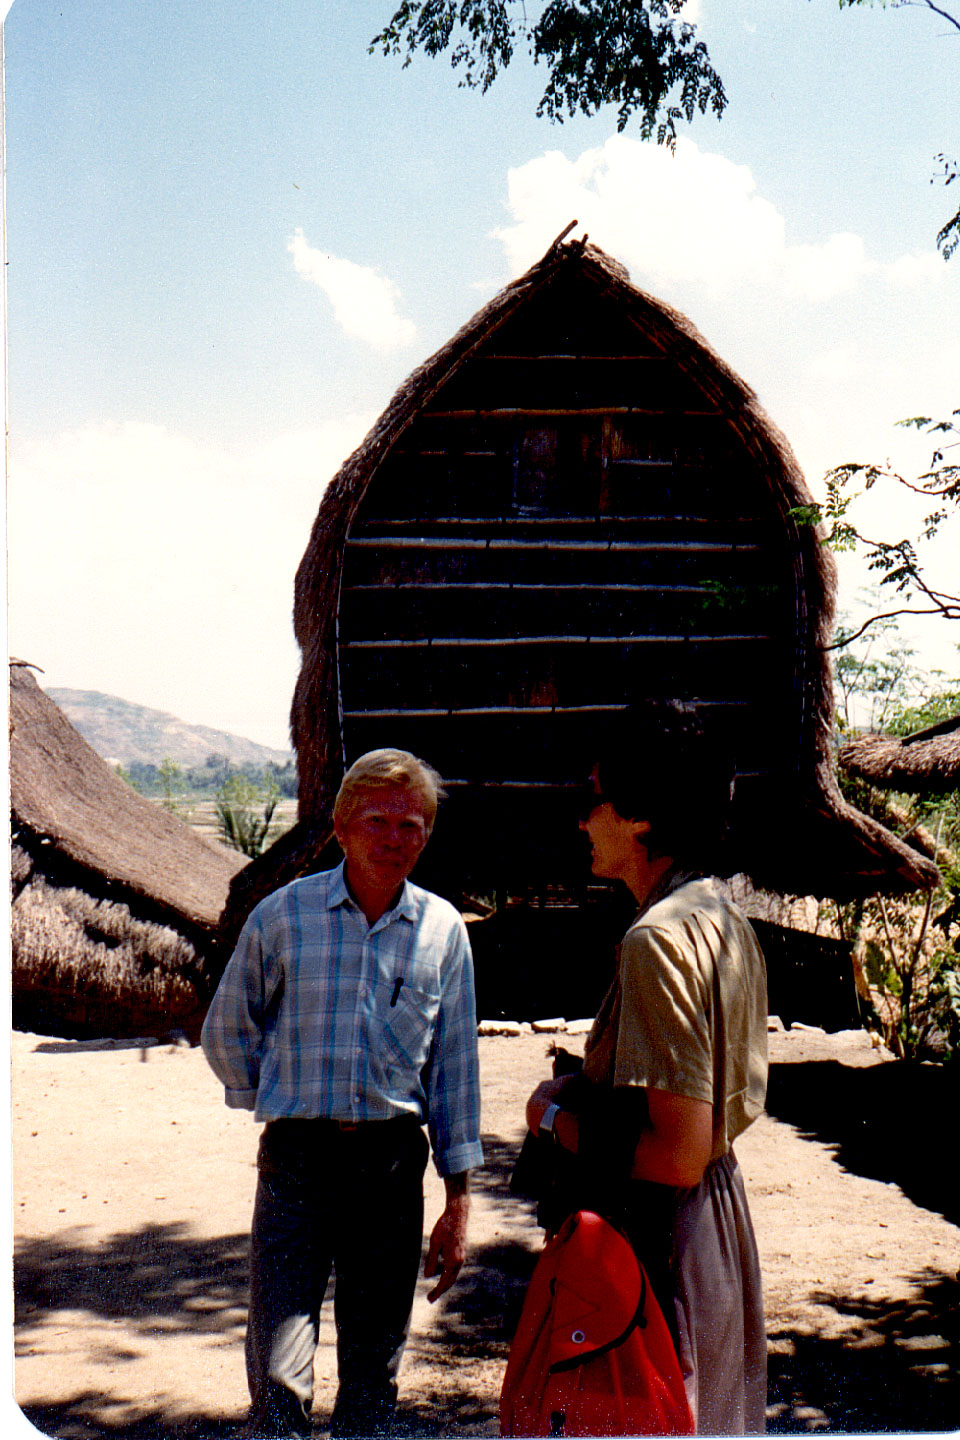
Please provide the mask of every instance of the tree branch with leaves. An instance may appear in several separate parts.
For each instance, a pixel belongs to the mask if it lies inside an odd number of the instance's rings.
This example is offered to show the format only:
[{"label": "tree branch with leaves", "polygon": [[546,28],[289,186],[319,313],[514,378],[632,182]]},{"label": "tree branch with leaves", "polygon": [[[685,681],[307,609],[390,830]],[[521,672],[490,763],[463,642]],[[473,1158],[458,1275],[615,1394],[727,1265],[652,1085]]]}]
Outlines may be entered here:
[{"label": "tree branch with leaves", "polygon": [[532,21],[523,0],[404,0],[386,27],[370,42],[370,52],[402,57],[405,68],[419,50],[433,59],[449,51],[451,66],[461,71],[461,84],[486,92],[523,47],[536,64],[546,64],[548,79],[536,113],[557,122],[579,113],[592,117],[606,104],[616,104],[620,131],[638,114],[642,137],[674,146],[678,124],[710,109],[719,117],[727,103],[723,85],[694,26],[683,18],[684,0],[639,0],[627,5],[618,0],[550,0]]},{"label": "tree branch with leaves", "polygon": [[[447,53],[462,85],[486,91],[522,50],[547,69],[547,82],[536,113],[557,122],[579,113],[591,117],[607,104],[617,105],[617,129],[622,132],[635,114],[639,116],[641,136],[674,148],[678,125],[710,110],[719,118],[728,104],[723,82],[695,25],[684,18],[685,0],[551,0],[538,6],[526,0],[403,0],[388,23],[370,42],[369,53],[403,58],[405,68],[419,51],[433,59]],[[930,0],[839,0],[840,9],[877,4],[890,9],[917,8],[929,11],[960,32],[960,19],[954,2],[937,4]],[[937,247],[948,260],[960,244],[960,208],[937,233]],[[941,151],[931,183],[952,184],[960,172],[957,161]]]},{"label": "tree branch with leaves", "polygon": [[[897,423],[937,438],[929,468],[913,482],[887,464],[848,462],[832,468],[825,477],[826,501],[796,508],[790,513],[798,523],[824,526],[823,543],[839,552],[863,549],[870,570],[878,577],[882,593],[898,597],[895,608],[877,612],[854,631],[841,635],[828,649],[844,648],[876,624],[906,615],[935,616],[948,620],[960,620],[960,595],[942,590],[929,580],[918,546],[935,538],[949,521],[956,520],[960,502],[960,454],[955,458],[947,452],[960,451],[960,407],[944,420],[919,415]],[[935,502],[936,508],[924,517],[922,535],[915,540],[907,538],[891,541],[867,537],[854,522],[849,511],[854,502],[880,482],[892,483]]]}]

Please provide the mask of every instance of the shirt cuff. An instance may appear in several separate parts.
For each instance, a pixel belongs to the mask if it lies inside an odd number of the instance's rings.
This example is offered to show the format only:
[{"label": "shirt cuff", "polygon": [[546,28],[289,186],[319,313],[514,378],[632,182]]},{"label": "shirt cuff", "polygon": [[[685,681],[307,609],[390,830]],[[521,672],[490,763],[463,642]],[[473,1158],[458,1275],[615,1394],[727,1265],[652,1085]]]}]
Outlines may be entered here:
[{"label": "shirt cuff", "polygon": [[257,1088],[241,1090],[235,1089],[225,1089],[225,1103],[228,1108],[233,1108],[251,1110],[255,1109],[257,1094]]},{"label": "shirt cuff", "polygon": [[434,1155],[434,1161],[438,1175],[442,1178],[453,1174],[457,1174],[481,1166],[484,1161],[482,1146],[478,1141],[455,1146],[440,1155]]}]

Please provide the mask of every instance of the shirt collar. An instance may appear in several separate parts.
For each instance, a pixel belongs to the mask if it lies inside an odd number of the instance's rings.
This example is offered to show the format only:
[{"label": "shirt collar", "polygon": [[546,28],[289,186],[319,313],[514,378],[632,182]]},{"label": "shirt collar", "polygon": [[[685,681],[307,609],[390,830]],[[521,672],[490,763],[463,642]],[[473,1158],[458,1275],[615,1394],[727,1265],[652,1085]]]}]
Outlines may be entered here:
[{"label": "shirt collar", "polygon": [[643,916],[657,903],[690,881],[702,878],[700,872],[689,870],[675,864],[661,876],[638,910],[637,919]]},{"label": "shirt collar", "polygon": [[345,874],[345,859],[332,873],[332,880],[328,890],[326,904],[329,911],[346,903],[355,904],[346,885]]},{"label": "shirt collar", "polygon": [[[346,859],[332,872],[333,877],[326,900],[328,911],[346,904],[354,908],[358,907],[347,886],[345,875]],[[380,918],[377,925],[396,917],[414,921],[416,917],[416,903],[413,887],[405,880],[397,903]]]}]

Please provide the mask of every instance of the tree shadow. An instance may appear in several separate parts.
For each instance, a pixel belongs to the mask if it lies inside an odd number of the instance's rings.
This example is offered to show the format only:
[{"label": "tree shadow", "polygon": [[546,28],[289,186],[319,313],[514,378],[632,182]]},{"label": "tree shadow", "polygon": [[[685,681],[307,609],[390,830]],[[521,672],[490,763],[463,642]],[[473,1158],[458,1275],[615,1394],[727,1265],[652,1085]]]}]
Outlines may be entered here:
[{"label": "tree shadow", "polygon": [[174,1419],[155,1409],[132,1421],[123,1414],[121,1402],[110,1402],[100,1392],[89,1390],[57,1403],[21,1406],[23,1415],[43,1434],[56,1437],[60,1440],[231,1440],[237,1433],[240,1417],[225,1418],[208,1413],[198,1413]]},{"label": "tree shadow", "polygon": [[948,1159],[955,1147],[955,1125],[960,1106],[960,1066],[921,1065],[898,1061],[857,1068],[832,1060],[772,1064],[766,1106],[768,1114],[793,1125],[807,1137],[835,1146],[837,1160],[845,1169],[869,1178],[896,1183],[915,1204],[940,1213],[953,1224],[960,1224],[960,1182],[956,1165]]},{"label": "tree shadow", "polygon": [[834,1433],[873,1434],[956,1431],[960,1412],[960,1380],[957,1361],[960,1348],[960,1286],[955,1279],[929,1271],[913,1278],[922,1286],[920,1297],[900,1302],[855,1300],[820,1292],[813,1297],[819,1304],[831,1306],[851,1330],[840,1338],[776,1327],[769,1332],[768,1434]]},{"label": "tree shadow", "polygon": [[144,1335],[182,1332],[244,1334],[249,1236],[245,1233],[204,1240],[191,1235],[186,1224],[173,1223],[165,1225],[147,1225],[94,1242],[84,1242],[81,1232],[62,1232],[55,1237],[27,1239],[17,1245],[14,1260],[14,1323],[16,1340],[33,1344],[48,1312],[58,1310],[82,1311],[104,1319],[123,1319]]},{"label": "tree shadow", "polygon": [[[217,1335],[242,1347],[246,1318],[248,1234],[202,1239],[190,1235],[186,1224],[147,1225],[94,1242],[84,1240],[80,1230],[62,1232],[52,1238],[32,1238],[17,1244],[14,1259],[14,1355],[44,1353],[44,1325],[58,1311],[80,1312],[100,1320],[123,1320],[127,1333],[149,1340],[173,1334]],[[91,1388],[58,1402],[22,1406],[23,1415],[43,1434],[74,1440],[89,1437],[122,1436],[130,1440],[223,1440],[235,1431],[240,1417],[205,1412],[173,1419],[158,1409],[129,1420],[129,1404]],[[112,1351],[112,1359],[134,1358],[134,1351],[124,1349],[122,1343]]]},{"label": "tree shadow", "polygon": [[[825,1293],[812,1297],[844,1321],[843,1336],[815,1334],[783,1326],[770,1329],[769,1429],[773,1434],[925,1432],[955,1430],[960,1407],[957,1356],[960,1345],[960,1287],[955,1278],[929,1271],[915,1279],[921,1290],[917,1299],[890,1304]],[[15,1259],[15,1334],[18,1351],[43,1349],[43,1326],[52,1313],[65,1310],[125,1321],[135,1334],[154,1339],[165,1334],[216,1334],[241,1350],[245,1324],[248,1236],[244,1233],[199,1240],[182,1224],[148,1225],[95,1242],[85,1241],[81,1230],[23,1242]],[[427,1338],[431,1360],[422,1385],[401,1384],[400,1436],[496,1435],[496,1406],[478,1394],[475,1365],[489,1361],[504,1365],[542,1239],[529,1203],[509,1195],[509,1178],[521,1141],[484,1136],[488,1163],[475,1177],[475,1188],[503,1201],[506,1215],[530,1217],[515,1238],[498,1236],[474,1249],[460,1282],[433,1316]],[[172,1418],[155,1408],[130,1421],[128,1408],[90,1387],[58,1403],[29,1405],[23,1413],[43,1433],[69,1440],[103,1437],[127,1440],[226,1440],[242,1418],[201,1410]],[[774,1097],[785,1118],[834,1140],[841,1128],[834,1067],[797,1064]],[[861,1105],[880,1103],[881,1091],[854,1086],[841,1097],[847,1117],[874,1113]],[[318,1437],[329,1424],[329,1415],[315,1415]],[[875,1070],[845,1071],[845,1078],[874,1075]],[[430,1380],[439,1367],[443,1384]]]},{"label": "tree shadow", "polygon": [[[127,1336],[152,1340],[172,1334],[216,1335],[242,1352],[246,1318],[249,1236],[245,1233],[200,1240],[183,1224],[147,1225],[97,1241],[86,1241],[81,1230],[25,1241],[18,1247],[14,1265],[15,1345],[18,1354],[43,1352],[45,1324],[55,1312],[74,1311],[100,1320],[124,1320]],[[414,1392],[402,1383],[398,1434],[413,1436],[495,1433],[496,1410],[478,1396],[469,1362],[505,1361],[540,1242],[540,1234],[531,1218],[528,1250],[523,1243],[497,1242],[477,1247],[456,1289],[447,1298],[443,1310],[433,1314],[428,1338],[432,1367],[443,1369],[443,1388],[427,1383]],[[27,1419],[43,1433],[66,1440],[121,1436],[126,1440],[224,1440],[235,1433],[243,1416],[201,1411],[171,1418],[157,1407],[129,1420],[129,1405],[88,1387],[63,1401],[22,1407]],[[476,1189],[508,1195],[509,1176],[519,1143],[486,1136],[488,1164],[475,1178]],[[330,1416],[320,1410],[314,1416],[318,1436],[328,1428]],[[122,1347],[112,1357],[125,1358]]]},{"label": "tree shadow", "polygon": [[523,1219],[522,1239],[495,1238],[483,1244],[471,1246],[468,1264],[432,1320],[429,1339],[432,1366],[443,1369],[443,1389],[431,1386],[428,1376],[414,1391],[402,1385],[398,1432],[401,1437],[432,1437],[465,1434],[498,1434],[496,1404],[484,1403],[478,1395],[470,1367],[477,1362],[495,1362],[504,1368],[531,1274],[542,1247],[543,1233],[536,1224],[535,1203],[510,1194],[510,1179],[523,1141],[488,1133],[482,1136],[486,1164],[471,1175],[471,1190],[494,1198],[504,1209],[505,1216]]},{"label": "tree shadow", "polygon": [[471,1173],[470,1180],[471,1192],[489,1195],[515,1206],[519,1201],[510,1192],[511,1177],[519,1155],[524,1135],[512,1140],[490,1133],[485,1133],[481,1136],[484,1154],[484,1165]]}]

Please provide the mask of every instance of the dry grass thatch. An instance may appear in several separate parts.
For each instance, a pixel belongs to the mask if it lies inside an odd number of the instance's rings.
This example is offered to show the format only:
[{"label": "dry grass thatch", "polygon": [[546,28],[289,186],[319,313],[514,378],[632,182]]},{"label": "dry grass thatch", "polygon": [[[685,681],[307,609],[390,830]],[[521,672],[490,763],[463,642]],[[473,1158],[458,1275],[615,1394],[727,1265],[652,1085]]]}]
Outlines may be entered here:
[{"label": "dry grass thatch", "polygon": [[194,1032],[216,979],[215,932],[231,880],[245,862],[242,856],[204,841],[185,823],[137,794],[88,746],[36,682],[26,665],[14,662],[10,674],[11,815],[14,840],[11,923],[15,1020],[56,1033],[163,1034],[173,1028]]},{"label": "dry grass thatch", "polygon": [[758,834],[754,852],[743,865],[766,887],[825,895],[931,887],[937,879],[935,868],[879,825],[847,804],[838,791],[832,747],[833,707],[831,674],[826,648],[832,637],[836,584],[834,560],[811,526],[791,522],[788,512],[813,500],[787,441],[766,416],[753,391],[717,355],[685,316],[632,285],[624,268],[593,245],[556,243],[536,265],[498,294],[443,347],[408,378],[362,443],[327,486],[296,578],[294,624],[303,659],[292,705],[291,727],[300,777],[300,824],[275,857],[271,851],[233,887],[230,909],[234,922],[269,889],[312,866],[329,836],[332,803],[343,769],[337,637],[338,604],[346,539],[369,484],[391,450],[444,386],[517,312],[569,267],[577,266],[585,284],[620,308],[658,354],[665,355],[722,416],[732,435],[761,471],[791,538],[798,604],[794,653],[794,715],[782,748],[781,769],[792,812],[778,815],[776,839]]},{"label": "dry grass thatch", "polygon": [[246,861],[239,853],[206,842],[181,820],[137,794],[92,750],[38,685],[26,665],[13,663],[10,674],[11,810],[18,830],[32,835],[50,854],[100,880],[97,887],[177,925],[210,931],[216,926],[231,878]]},{"label": "dry grass thatch", "polygon": [[960,785],[960,715],[904,738],[874,734],[863,735],[845,743],[839,750],[838,760],[843,769],[879,788],[923,795],[948,794]]},{"label": "dry grass thatch", "polygon": [[[13,1022],[16,1029],[80,1036],[136,1036],[180,1030],[194,1036],[202,1019],[205,988],[200,957],[192,944],[172,928],[136,919],[124,903],[96,899],[76,887],[58,887],[37,874],[21,889],[12,907],[10,924],[13,961]],[[26,857],[19,850],[16,868],[23,870]]]}]

